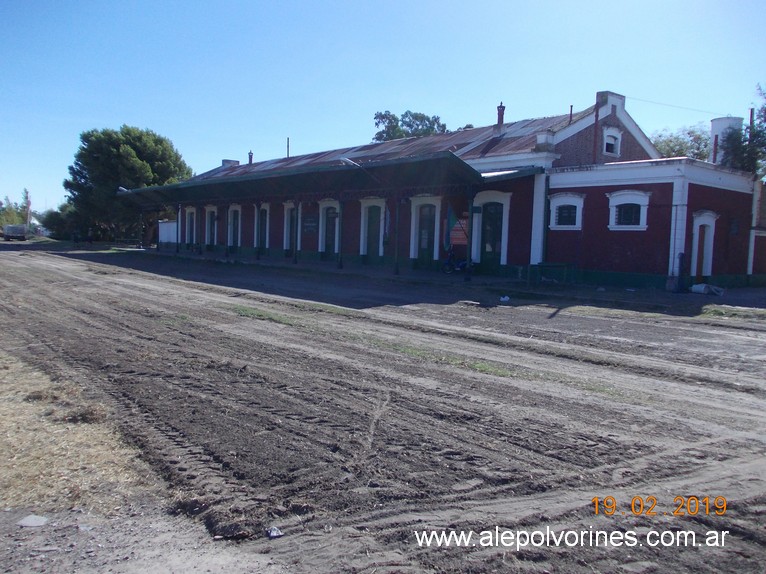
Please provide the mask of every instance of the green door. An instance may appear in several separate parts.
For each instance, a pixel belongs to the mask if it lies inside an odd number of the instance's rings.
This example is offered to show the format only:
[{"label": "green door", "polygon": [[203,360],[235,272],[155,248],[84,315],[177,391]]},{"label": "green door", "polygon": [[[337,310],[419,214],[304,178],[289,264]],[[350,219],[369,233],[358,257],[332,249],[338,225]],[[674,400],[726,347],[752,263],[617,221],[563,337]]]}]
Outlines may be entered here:
[{"label": "green door", "polygon": [[426,268],[433,266],[435,215],[435,205],[426,204],[419,207],[418,246],[418,261],[419,267]]},{"label": "green door", "polygon": [[334,207],[327,207],[325,210],[325,230],[323,260],[333,260],[335,256],[336,232],[338,220],[338,210]]},{"label": "green door", "polygon": [[379,206],[369,206],[368,211],[367,230],[366,247],[367,261],[372,262],[377,261],[379,257],[380,249],[381,209]]},{"label": "green door", "polygon": [[503,206],[501,203],[493,202],[484,204],[482,211],[482,226],[480,264],[482,270],[488,272],[498,272],[500,265],[502,242]]}]

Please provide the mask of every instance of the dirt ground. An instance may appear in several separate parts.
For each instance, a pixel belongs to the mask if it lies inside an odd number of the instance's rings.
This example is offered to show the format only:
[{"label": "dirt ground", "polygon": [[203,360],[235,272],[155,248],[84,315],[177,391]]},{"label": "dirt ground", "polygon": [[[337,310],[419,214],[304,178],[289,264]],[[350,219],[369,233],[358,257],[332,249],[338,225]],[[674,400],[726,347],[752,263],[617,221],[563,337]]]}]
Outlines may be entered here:
[{"label": "dirt ground", "polygon": [[[106,405],[108,419],[166,486],[135,485],[122,511],[88,513],[95,530],[70,529],[72,536],[95,536],[93,560],[58,551],[60,571],[179,571],[358,572],[630,572],[762,572],[766,557],[766,299],[761,289],[721,297],[588,290],[532,295],[505,281],[414,274],[365,276],[352,269],[323,273],[307,266],[234,265],[123,251],[83,252],[0,246],[0,349],[28,368],[84,389],[82,400]],[[498,544],[443,548],[419,546],[414,531],[481,531],[634,532],[641,545],[538,544],[519,549]],[[38,508],[3,498],[0,519],[2,565],[9,571],[46,571],[40,558],[29,561],[29,547],[58,547],[55,528],[19,529],[14,523]],[[711,532],[729,531],[723,546],[644,544],[651,532],[694,531],[698,544]],[[708,499],[677,517],[678,497]],[[73,512],[60,507],[51,522],[77,524]],[[614,516],[603,513],[607,496],[618,503]],[[169,562],[188,547],[189,563]],[[718,516],[713,505],[725,497],[726,513]],[[284,535],[271,540],[265,533],[274,526]],[[637,496],[648,508],[630,509]]]}]

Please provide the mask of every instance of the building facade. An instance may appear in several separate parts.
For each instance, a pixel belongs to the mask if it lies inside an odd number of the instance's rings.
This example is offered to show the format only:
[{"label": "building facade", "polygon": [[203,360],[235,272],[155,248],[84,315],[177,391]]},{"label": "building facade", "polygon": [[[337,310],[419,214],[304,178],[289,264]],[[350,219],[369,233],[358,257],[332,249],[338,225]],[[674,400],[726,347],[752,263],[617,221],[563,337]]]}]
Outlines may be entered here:
[{"label": "building facade", "polygon": [[124,194],[148,211],[172,207],[177,214],[176,241],[162,242],[159,248],[234,259],[285,258],[295,261],[325,261],[328,265],[367,264],[439,269],[449,250],[459,259],[470,257],[478,271],[522,278],[549,277],[677,288],[690,282],[716,282],[727,285],[754,283],[766,277],[766,231],[761,225],[761,185],[751,175],[726,169],[713,163],[681,158],[663,159],[625,109],[625,98],[611,92],[598,92],[594,106],[580,112],[506,123],[501,103],[495,125],[418,138],[410,138],[254,163],[224,160],[220,167],[178,184],[132,190]]}]

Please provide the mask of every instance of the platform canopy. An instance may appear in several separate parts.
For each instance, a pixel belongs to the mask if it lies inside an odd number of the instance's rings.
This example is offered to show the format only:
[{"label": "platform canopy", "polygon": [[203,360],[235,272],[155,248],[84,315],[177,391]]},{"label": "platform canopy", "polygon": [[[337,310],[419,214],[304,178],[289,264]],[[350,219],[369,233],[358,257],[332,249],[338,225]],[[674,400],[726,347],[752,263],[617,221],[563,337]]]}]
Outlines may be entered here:
[{"label": "platform canopy", "polygon": [[307,201],[333,197],[337,199],[352,199],[373,196],[405,196],[428,192],[472,194],[485,182],[483,176],[468,164],[450,152],[438,152],[433,154],[374,161],[357,162],[348,158],[338,158],[333,161],[320,164],[314,163],[283,168],[247,170],[248,165],[235,165],[233,170],[213,171],[180,183],[119,191],[117,195],[133,200],[144,210],[157,209],[178,204],[217,202],[294,200]]}]

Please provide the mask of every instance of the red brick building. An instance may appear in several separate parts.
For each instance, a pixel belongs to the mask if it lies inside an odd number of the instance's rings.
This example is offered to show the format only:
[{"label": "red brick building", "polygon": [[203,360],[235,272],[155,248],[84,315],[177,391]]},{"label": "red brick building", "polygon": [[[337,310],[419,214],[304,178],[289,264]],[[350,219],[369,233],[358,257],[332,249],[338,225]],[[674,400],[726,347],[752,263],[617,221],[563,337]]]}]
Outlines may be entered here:
[{"label": "red brick building", "polygon": [[450,247],[461,257],[470,256],[480,272],[536,277],[545,276],[675,287],[680,279],[729,284],[753,283],[766,273],[766,232],[759,224],[761,186],[750,175],[688,158],[663,159],[625,109],[625,97],[609,92],[598,92],[594,105],[580,112],[506,123],[501,103],[496,125],[419,138],[408,138],[256,163],[224,160],[220,167],[178,184],[127,191],[146,211],[171,206],[179,213],[175,239],[159,247],[231,258],[289,258],[297,262],[308,260],[327,261],[327,265],[362,264],[439,268]]}]

